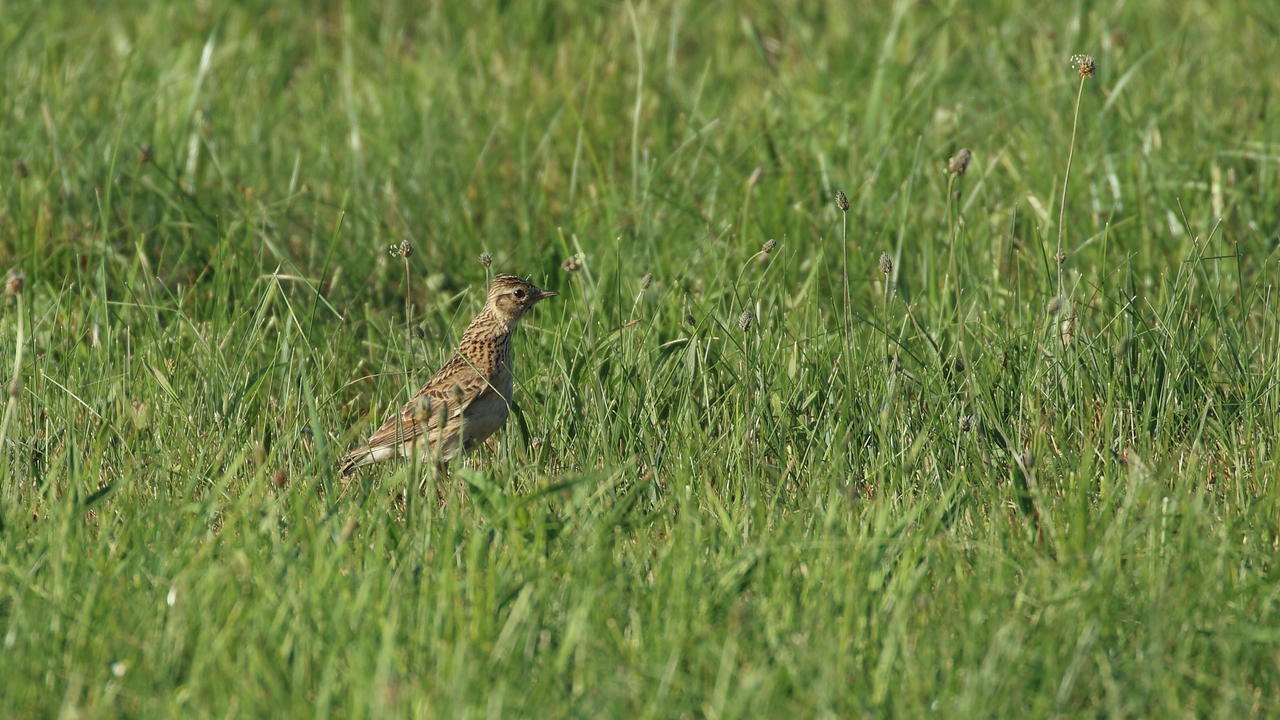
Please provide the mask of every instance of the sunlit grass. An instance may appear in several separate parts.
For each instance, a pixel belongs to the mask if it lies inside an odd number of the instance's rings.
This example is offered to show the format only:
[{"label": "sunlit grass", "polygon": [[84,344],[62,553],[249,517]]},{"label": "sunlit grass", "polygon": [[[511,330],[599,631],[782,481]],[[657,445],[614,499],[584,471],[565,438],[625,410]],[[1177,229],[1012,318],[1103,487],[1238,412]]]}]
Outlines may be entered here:
[{"label": "sunlit grass", "polygon": [[[0,378],[15,391],[0,456],[0,716],[406,716],[822,717],[1267,716],[1277,713],[1277,436],[1280,429],[1280,309],[1276,305],[1280,125],[1270,121],[1279,55],[1267,2],[1107,8],[938,3],[755,4],[392,3],[309,8],[270,4],[11,8],[2,21],[0,272],[20,267],[27,280],[0,315]],[[562,295],[531,314],[515,341],[518,407],[497,441],[441,478],[414,465],[381,466],[344,485],[333,463],[443,362],[495,272],[517,272]],[[1099,72],[1084,83],[1067,59],[1078,51],[1095,56]],[[960,148],[974,153],[963,177],[946,170]],[[408,239],[415,252],[402,260],[387,249]],[[19,385],[8,384],[20,345]]]}]

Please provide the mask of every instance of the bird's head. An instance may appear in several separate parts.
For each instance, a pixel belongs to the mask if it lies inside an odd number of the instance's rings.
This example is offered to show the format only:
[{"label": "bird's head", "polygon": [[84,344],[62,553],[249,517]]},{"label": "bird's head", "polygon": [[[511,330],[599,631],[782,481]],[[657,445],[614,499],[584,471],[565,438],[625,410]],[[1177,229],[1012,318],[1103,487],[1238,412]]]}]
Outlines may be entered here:
[{"label": "bird's head", "polygon": [[538,302],[547,298],[557,296],[557,292],[540,289],[531,283],[513,275],[498,274],[494,277],[488,294],[487,305],[497,314],[507,320],[513,321],[518,319]]}]

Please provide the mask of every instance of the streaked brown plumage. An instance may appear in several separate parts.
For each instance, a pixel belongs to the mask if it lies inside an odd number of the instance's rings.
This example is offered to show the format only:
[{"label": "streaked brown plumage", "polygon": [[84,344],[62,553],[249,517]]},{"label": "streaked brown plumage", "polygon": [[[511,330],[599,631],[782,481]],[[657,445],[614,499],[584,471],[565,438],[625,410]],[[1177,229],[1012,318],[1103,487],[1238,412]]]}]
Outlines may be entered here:
[{"label": "streaked brown plumage", "polygon": [[458,348],[442,368],[396,413],[389,417],[364,445],[347,454],[340,460],[340,471],[344,476],[361,466],[397,457],[408,457],[415,453],[423,459],[444,464],[477,446],[499,429],[507,418],[513,393],[513,380],[511,372],[511,337],[520,318],[539,301],[558,295],[511,275],[496,275],[493,280],[484,307],[464,332]]}]

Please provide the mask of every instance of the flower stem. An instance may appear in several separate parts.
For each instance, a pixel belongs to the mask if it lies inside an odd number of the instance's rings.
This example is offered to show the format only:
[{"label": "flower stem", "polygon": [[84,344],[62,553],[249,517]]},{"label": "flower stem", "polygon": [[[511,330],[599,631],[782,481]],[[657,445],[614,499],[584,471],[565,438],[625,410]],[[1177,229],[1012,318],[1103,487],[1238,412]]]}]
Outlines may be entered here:
[{"label": "flower stem", "polygon": [[1079,113],[1086,76],[1081,75],[1076,98],[1071,136],[1060,204],[1057,239],[1054,258],[1057,274],[1058,295],[1063,295],[1063,263],[1058,260],[1062,255],[1062,246],[1065,229],[1065,209],[1070,175],[1074,153],[1074,147],[1077,133]]}]

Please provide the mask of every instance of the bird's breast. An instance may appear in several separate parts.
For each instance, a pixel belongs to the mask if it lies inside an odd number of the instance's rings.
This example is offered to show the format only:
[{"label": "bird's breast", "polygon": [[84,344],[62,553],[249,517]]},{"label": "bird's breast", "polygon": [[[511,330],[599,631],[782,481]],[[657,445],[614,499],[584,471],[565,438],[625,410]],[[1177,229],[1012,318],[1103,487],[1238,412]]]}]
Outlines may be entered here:
[{"label": "bird's breast", "polygon": [[[468,451],[481,443],[501,428],[509,414],[509,399],[499,392],[486,392],[469,405],[463,413],[462,418],[463,445]],[[507,396],[511,392],[508,385]]]},{"label": "bird's breast", "polygon": [[509,406],[513,398],[513,375],[510,370],[509,362],[505,362],[500,365],[498,372],[495,374],[494,383],[495,389],[505,400]]},{"label": "bird's breast", "polygon": [[462,414],[462,436],[464,450],[471,450],[500,429],[508,417],[513,396],[514,384],[510,364],[509,337],[499,344],[491,358],[495,361],[487,378],[488,388],[466,407]]}]

